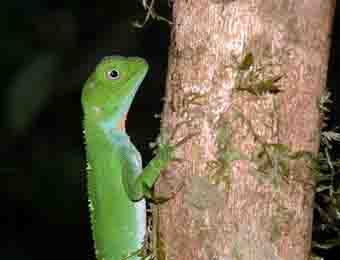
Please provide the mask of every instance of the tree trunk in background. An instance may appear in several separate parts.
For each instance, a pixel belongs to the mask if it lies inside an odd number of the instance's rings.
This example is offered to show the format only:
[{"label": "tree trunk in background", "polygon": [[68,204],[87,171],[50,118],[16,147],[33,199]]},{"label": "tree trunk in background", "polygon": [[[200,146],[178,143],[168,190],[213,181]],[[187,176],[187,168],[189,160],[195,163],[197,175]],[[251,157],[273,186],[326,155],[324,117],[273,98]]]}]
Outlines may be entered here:
[{"label": "tree trunk in background", "polygon": [[[220,260],[308,260],[310,252],[313,204],[313,181],[307,157],[299,156],[293,152],[306,151],[316,154],[319,147],[320,115],[318,104],[326,79],[331,26],[336,1],[326,0],[254,0],[250,1],[212,0],[176,0],[174,4],[172,41],[170,51],[166,102],[163,118],[163,126],[167,132],[174,135],[173,141],[195,135],[177,149],[176,156],[180,161],[174,162],[162,176],[157,189],[162,192],[184,181],[184,186],[174,199],[161,205],[160,230],[168,260],[191,260],[195,259]],[[260,88],[261,84],[270,88]],[[283,91],[276,90],[276,85]]]}]

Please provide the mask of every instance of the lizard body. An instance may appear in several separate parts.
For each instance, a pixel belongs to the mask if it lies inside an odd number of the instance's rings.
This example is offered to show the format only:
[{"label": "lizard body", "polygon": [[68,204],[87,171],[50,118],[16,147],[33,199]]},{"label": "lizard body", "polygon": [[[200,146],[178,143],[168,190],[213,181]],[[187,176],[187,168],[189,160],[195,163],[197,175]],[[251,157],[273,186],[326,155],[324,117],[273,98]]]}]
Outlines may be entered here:
[{"label": "lizard body", "polygon": [[[86,82],[82,92],[82,103],[84,114],[84,127],[86,154],[88,165],[87,181],[91,222],[96,251],[97,260],[121,260],[139,250],[142,246],[146,228],[145,198],[151,198],[151,190],[162,170],[170,160],[170,150],[162,150],[143,170],[141,157],[139,152],[131,142],[125,130],[125,120],[131,104],[136,93],[148,70],[148,65],[144,59],[136,57],[109,56],[103,59],[99,64]],[[127,259],[132,260],[141,259],[138,255],[133,255]]]}]

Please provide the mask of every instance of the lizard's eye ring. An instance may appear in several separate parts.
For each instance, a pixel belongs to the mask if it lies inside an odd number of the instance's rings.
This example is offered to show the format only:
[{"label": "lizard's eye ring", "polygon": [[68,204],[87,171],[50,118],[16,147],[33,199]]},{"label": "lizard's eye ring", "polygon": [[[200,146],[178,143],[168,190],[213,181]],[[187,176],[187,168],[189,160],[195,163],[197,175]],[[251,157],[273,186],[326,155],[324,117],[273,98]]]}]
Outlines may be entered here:
[{"label": "lizard's eye ring", "polygon": [[107,75],[108,79],[112,80],[116,80],[120,78],[119,77],[120,75],[118,70],[114,69],[113,69],[109,71],[108,70]]}]

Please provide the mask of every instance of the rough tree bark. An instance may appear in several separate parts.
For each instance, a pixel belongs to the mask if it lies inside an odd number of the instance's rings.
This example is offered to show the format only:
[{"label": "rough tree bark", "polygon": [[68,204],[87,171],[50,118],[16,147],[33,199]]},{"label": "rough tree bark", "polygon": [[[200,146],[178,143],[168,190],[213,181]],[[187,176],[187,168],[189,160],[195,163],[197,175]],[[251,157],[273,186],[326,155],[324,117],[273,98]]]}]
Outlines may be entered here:
[{"label": "rough tree bark", "polygon": [[[177,149],[176,155],[180,160],[172,164],[160,180],[157,190],[164,192],[174,185],[173,180],[185,183],[184,187],[173,200],[161,206],[160,228],[166,254],[168,260],[205,259],[265,260],[281,259],[308,260],[310,251],[313,192],[313,180],[310,172],[309,159],[294,152],[307,151],[316,154],[319,146],[320,114],[318,108],[318,101],[325,85],[332,19],[335,7],[335,0],[310,0],[306,1],[288,0],[175,0],[173,8],[173,29],[169,60],[169,70],[167,82],[166,104],[163,116],[163,126],[177,141],[190,136],[194,136]],[[268,88],[256,88],[266,83]]]}]

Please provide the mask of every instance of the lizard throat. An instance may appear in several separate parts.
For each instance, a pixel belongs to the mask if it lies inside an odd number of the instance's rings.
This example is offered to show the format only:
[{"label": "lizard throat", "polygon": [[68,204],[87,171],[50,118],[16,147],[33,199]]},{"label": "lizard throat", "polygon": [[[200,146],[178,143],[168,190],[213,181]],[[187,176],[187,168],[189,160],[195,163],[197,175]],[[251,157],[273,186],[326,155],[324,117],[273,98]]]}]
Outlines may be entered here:
[{"label": "lizard throat", "polygon": [[124,132],[126,131],[126,125],[127,113],[125,113],[121,120],[118,122],[117,127],[118,129]]}]

